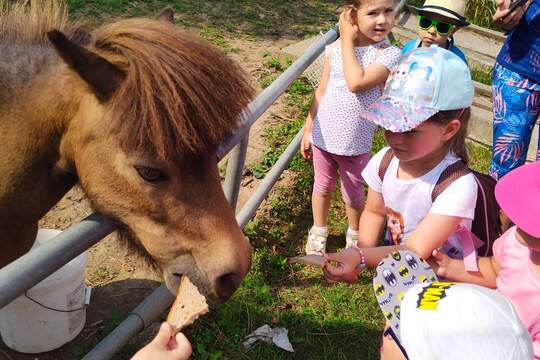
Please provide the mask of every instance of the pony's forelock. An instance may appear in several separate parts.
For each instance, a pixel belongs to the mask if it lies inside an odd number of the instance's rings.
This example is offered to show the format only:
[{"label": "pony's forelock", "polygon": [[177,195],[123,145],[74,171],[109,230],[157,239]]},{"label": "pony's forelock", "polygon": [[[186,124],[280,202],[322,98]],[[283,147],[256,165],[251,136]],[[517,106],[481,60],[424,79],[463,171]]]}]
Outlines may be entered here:
[{"label": "pony's forelock", "polygon": [[170,23],[148,19],[128,19],[105,25],[94,32],[96,51],[122,58],[119,64],[125,63],[126,78],[109,103],[112,116],[111,129],[126,149],[155,154],[164,159],[180,158],[184,155],[200,153],[216,145],[236,127],[241,113],[252,97],[253,91],[243,71],[220,51],[204,41],[179,29]]}]

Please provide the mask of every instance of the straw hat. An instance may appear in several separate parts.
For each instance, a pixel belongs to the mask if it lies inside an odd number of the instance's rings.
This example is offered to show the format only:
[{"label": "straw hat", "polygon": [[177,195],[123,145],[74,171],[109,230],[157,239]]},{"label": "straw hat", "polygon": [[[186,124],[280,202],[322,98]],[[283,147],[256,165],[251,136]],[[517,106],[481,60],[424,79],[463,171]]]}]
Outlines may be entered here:
[{"label": "straw hat", "polygon": [[466,4],[465,0],[426,0],[422,7],[412,7],[417,10],[419,14],[428,16],[431,14],[436,14],[441,16],[449,20],[453,23],[459,26],[465,26],[469,25],[465,17]]}]

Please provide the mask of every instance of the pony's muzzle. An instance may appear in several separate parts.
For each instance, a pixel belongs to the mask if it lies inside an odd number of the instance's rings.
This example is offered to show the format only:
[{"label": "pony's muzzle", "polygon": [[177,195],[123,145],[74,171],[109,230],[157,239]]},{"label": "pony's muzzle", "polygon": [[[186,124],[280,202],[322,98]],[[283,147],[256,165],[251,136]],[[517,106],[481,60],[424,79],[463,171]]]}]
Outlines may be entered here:
[{"label": "pony's muzzle", "polygon": [[244,275],[238,272],[230,272],[218,277],[215,282],[215,290],[220,299],[224,301],[231,297],[232,295],[239,286],[242,281]]},{"label": "pony's muzzle", "polygon": [[250,270],[252,263],[252,248],[246,240],[245,244],[247,245],[246,250],[246,258],[243,259],[242,265],[237,264],[238,267],[233,268],[234,270],[228,272],[216,277],[214,281],[214,291],[221,301],[225,301],[231,297],[232,295],[241,284],[243,279]]}]

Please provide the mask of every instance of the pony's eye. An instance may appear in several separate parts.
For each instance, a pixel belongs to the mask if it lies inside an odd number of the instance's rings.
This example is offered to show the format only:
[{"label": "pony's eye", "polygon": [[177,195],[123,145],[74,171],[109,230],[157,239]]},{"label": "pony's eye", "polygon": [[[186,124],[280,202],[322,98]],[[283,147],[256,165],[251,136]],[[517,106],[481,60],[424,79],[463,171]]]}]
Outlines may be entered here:
[{"label": "pony's eye", "polygon": [[140,176],[145,180],[152,183],[160,182],[161,181],[166,180],[166,176],[165,175],[161,170],[150,167],[137,165],[135,166],[134,166],[139,175]]}]

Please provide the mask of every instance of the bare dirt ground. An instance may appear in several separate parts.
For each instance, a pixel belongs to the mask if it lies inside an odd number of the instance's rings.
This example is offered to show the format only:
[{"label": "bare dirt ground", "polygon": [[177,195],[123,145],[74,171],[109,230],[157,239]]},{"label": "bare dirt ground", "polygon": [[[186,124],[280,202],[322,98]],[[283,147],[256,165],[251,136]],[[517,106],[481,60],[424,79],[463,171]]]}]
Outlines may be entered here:
[{"label": "bare dirt ground", "polygon": [[[0,341],[0,359],[42,360],[57,359],[79,359],[91,348],[99,335],[111,330],[115,326],[135,307],[159,285],[159,278],[143,266],[118,243],[114,232],[89,250],[89,260],[86,270],[86,285],[93,288],[91,302],[87,310],[86,326],[77,338],[62,348],[45,354],[27,355],[11,351]],[[226,39],[237,50],[229,55],[237,60],[249,75],[254,85],[258,87],[258,80],[264,71],[265,54],[279,54],[281,49],[291,44],[294,40],[287,39],[275,40],[250,40]],[[76,186],[39,222],[40,228],[64,229],[84,218],[92,212],[89,203],[80,187]],[[257,161],[266,149],[265,139],[261,136],[265,128],[270,127],[278,121],[272,113],[280,113],[282,105],[279,99],[259,120],[251,129],[248,152],[246,161],[247,165]],[[246,170],[238,202],[238,210],[261,181],[254,178]],[[143,342],[155,335],[157,322],[141,333],[139,339]],[[125,358],[124,355],[114,358]]]}]

